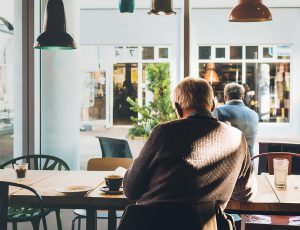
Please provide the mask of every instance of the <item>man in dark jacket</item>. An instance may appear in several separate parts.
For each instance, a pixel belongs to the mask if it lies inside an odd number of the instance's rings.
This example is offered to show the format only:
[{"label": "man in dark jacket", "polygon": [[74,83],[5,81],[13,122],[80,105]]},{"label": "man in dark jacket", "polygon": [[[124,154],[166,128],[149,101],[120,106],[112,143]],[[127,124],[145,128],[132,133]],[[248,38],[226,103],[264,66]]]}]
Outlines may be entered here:
[{"label": "man in dark jacket", "polygon": [[252,198],[256,190],[256,182],[245,137],[241,131],[233,127],[219,121],[213,117],[211,112],[214,108],[213,93],[212,88],[206,80],[189,77],[181,81],[175,89],[173,97],[173,104],[177,114],[178,120],[158,125],[152,132],[140,154],[126,173],[123,182],[124,190],[126,197],[132,200],[137,200],[137,204],[147,205],[172,203],[183,204],[211,201],[218,201],[223,210],[230,199],[248,201]]}]

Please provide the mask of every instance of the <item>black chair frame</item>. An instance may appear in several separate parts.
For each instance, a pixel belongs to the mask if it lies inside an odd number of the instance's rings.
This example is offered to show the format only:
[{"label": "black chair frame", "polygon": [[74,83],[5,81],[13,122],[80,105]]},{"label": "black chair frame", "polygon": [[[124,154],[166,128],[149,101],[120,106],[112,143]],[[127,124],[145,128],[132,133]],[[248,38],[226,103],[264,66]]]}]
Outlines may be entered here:
[{"label": "black chair frame", "polygon": [[[39,225],[40,219],[42,219],[44,229],[47,230],[47,226],[46,222],[45,215],[43,215],[44,211],[43,205],[42,198],[34,189],[30,187],[25,185],[12,182],[2,181],[0,181],[0,229],[3,230],[7,230],[7,225],[8,221],[7,214],[8,216],[9,196],[9,187],[12,186],[17,187],[28,190],[29,191],[33,193],[37,199],[38,200],[41,211],[42,214],[35,218],[39,221],[32,220]],[[27,220],[25,219],[24,219],[19,222],[23,222]]]}]

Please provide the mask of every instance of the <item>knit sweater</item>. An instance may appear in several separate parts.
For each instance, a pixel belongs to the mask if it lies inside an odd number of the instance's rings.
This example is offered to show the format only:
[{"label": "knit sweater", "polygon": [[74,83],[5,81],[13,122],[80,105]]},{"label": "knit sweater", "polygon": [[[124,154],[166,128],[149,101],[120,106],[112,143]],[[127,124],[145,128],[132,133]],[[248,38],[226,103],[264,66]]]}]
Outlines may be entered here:
[{"label": "knit sweater", "polygon": [[148,205],[167,203],[192,203],[204,201],[218,201],[224,209],[227,203],[230,199],[242,201],[249,201],[254,195],[256,188],[256,182],[254,174],[252,172],[252,166],[246,141],[242,132],[237,129],[215,119],[209,114],[207,115],[195,115],[185,119],[170,122],[159,125],[154,129],[137,158],[126,173],[123,181],[124,191],[127,198],[131,200],[137,200],[137,204]]}]

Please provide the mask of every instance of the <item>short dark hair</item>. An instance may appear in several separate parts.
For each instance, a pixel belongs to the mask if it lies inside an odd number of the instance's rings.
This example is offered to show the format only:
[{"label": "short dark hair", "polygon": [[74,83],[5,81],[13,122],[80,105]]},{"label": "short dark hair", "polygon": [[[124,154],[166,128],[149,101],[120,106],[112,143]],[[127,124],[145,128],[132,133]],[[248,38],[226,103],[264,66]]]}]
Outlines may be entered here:
[{"label": "short dark hair", "polygon": [[224,89],[224,93],[228,98],[229,100],[240,99],[244,96],[245,92],[245,88],[241,85],[237,83],[230,83],[226,85]]}]

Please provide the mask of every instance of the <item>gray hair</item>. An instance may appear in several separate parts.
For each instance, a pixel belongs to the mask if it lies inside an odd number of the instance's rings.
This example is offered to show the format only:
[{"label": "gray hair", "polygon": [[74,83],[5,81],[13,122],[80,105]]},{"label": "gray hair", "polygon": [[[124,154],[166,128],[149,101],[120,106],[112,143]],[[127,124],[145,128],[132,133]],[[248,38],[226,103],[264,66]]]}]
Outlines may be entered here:
[{"label": "gray hair", "polygon": [[240,99],[244,96],[245,92],[245,88],[241,85],[237,83],[230,83],[225,85],[224,92],[225,95],[229,100]]},{"label": "gray hair", "polygon": [[201,109],[206,105],[213,106],[213,99],[214,95],[213,90],[210,84],[205,80],[201,78],[187,77],[182,80],[179,83],[176,87],[173,93],[173,97],[172,104],[173,102],[173,107],[175,107],[175,103],[178,103],[181,108],[184,109]]}]

